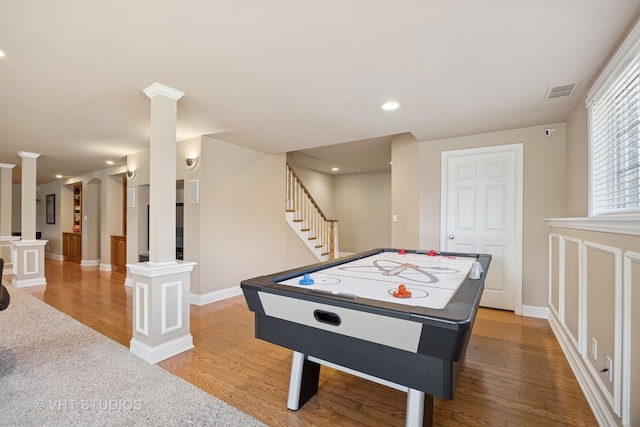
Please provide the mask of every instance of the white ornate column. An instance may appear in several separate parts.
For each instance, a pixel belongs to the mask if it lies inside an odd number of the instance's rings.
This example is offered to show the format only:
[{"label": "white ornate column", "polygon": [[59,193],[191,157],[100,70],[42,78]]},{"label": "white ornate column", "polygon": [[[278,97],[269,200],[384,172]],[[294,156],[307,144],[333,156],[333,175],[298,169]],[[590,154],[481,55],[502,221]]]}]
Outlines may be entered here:
[{"label": "white ornate column", "polygon": [[46,285],[44,258],[44,248],[47,242],[46,240],[36,240],[36,179],[37,159],[41,154],[26,152],[19,152],[22,162],[21,190],[22,194],[21,215],[21,240],[12,242],[12,256],[14,264],[14,276],[12,282],[13,287],[24,287]]},{"label": "white ornate column", "polygon": [[12,246],[10,242],[19,240],[19,238],[12,236],[12,170],[16,165],[10,164],[0,163],[0,256],[4,261],[4,274],[13,274]]},{"label": "white ornate column", "polygon": [[0,236],[11,236],[12,220],[12,170],[16,165],[0,163]]},{"label": "white ornate column", "polygon": [[150,253],[149,262],[126,264],[132,276],[133,286],[133,335],[130,345],[130,351],[150,363],[158,362],[193,348],[193,340],[190,331],[190,307],[189,303],[190,277],[194,262],[176,260],[175,219],[176,199],[176,131],[177,101],[185,94],[157,82],[143,91],[151,99],[151,111],[149,221],[149,231]]}]

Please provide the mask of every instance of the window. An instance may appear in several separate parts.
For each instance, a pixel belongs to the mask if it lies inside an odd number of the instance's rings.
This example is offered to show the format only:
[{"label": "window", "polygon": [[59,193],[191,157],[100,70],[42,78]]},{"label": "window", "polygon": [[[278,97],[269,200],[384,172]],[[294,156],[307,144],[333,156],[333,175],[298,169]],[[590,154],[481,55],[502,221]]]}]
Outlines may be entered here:
[{"label": "window", "polygon": [[599,215],[617,213],[640,213],[640,39],[637,25],[632,34],[637,36],[629,38],[591,90],[587,100],[590,118],[591,204],[591,215]]}]

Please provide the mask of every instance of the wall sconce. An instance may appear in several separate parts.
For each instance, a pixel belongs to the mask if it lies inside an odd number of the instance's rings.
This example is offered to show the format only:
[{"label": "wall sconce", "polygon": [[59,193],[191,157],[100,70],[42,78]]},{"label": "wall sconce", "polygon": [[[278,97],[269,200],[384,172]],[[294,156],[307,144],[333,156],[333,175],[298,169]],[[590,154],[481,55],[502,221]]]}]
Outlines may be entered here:
[{"label": "wall sconce", "polygon": [[190,171],[194,170],[197,165],[198,159],[198,157],[194,157],[192,158],[186,158],[185,163],[185,168]]},{"label": "wall sconce", "polygon": [[131,182],[135,180],[136,175],[136,171],[134,170],[128,170],[127,169],[126,174],[127,181]]}]

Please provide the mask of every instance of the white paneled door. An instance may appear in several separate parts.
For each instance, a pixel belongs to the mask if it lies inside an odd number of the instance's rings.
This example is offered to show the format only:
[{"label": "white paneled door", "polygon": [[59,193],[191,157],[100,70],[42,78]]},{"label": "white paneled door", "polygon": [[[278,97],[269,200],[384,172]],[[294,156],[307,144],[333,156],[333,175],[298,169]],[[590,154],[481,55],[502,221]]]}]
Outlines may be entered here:
[{"label": "white paneled door", "polygon": [[519,315],[521,310],[522,258],[522,144],[509,144],[500,146],[442,152],[442,202],[441,247],[447,252],[478,253],[487,253],[492,255],[492,260],[485,282],[485,288],[481,301],[481,306],[516,311]]}]

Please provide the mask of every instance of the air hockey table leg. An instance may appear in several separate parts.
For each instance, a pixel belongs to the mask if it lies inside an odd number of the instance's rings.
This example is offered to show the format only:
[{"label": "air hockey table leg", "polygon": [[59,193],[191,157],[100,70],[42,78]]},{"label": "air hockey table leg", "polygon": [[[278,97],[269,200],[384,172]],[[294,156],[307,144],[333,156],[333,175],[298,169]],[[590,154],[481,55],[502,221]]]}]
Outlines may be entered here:
[{"label": "air hockey table leg", "polygon": [[304,354],[294,350],[292,361],[287,407],[292,410],[297,410],[307,402],[312,397],[316,394],[318,388],[320,369],[320,364],[308,360]]},{"label": "air hockey table leg", "polygon": [[407,400],[405,426],[408,427],[431,427],[433,419],[433,396],[417,390],[409,388],[407,394]]}]

